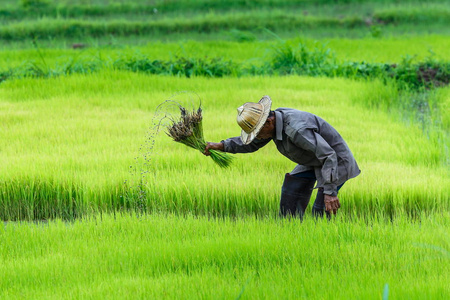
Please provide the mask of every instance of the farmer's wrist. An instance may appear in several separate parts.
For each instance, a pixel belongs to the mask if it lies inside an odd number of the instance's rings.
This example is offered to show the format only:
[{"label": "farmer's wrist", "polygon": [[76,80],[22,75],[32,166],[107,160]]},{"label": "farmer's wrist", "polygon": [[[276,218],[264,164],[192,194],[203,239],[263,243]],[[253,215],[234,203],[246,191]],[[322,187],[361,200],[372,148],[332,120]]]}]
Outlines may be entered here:
[{"label": "farmer's wrist", "polygon": [[332,192],[330,193],[326,194],[328,193],[324,193],[325,196],[336,197],[337,197],[337,192]]},{"label": "farmer's wrist", "polygon": [[217,143],[212,143],[212,149],[214,150],[218,150],[224,152],[224,144],[221,142]]},{"label": "farmer's wrist", "polygon": [[231,152],[226,150],[228,150],[227,147],[228,149],[226,142],[225,144],[225,140],[221,140],[219,144],[221,144],[222,149],[221,150],[221,151],[226,152]]},{"label": "farmer's wrist", "polygon": [[224,146],[223,143],[219,142],[220,143],[208,142],[207,143],[207,148],[213,150],[219,150],[223,151]]},{"label": "farmer's wrist", "polygon": [[332,184],[330,184],[325,186],[324,187],[324,192],[322,192],[326,195],[332,196],[335,197],[337,196],[337,189],[336,185]]}]

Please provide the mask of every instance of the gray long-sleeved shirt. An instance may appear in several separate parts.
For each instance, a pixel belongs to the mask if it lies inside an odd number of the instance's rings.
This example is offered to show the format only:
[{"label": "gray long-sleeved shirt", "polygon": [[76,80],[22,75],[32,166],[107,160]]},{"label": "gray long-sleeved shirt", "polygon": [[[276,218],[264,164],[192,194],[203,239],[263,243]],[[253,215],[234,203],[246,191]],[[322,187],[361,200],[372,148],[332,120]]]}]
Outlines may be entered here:
[{"label": "gray long-sleeved shirt", "polygon": [[288,108],[279,108],[275,110],[275,138],[262,140],[254,139],[249,145],[244,145],[239,137],[230,138],[223,141],[225,152],[236,153],[247,153],[256,151],[267,144],[271,140],[273,140],[279,152],[294,162],[298,164],[290,174],[298,173],[310,170],[314,170],[317,180],[317,187],[324,187],[324,194],[333,195],[337,195],[337,187],[349,179],[355,177],[360,174],[360,170],[348,146],[342,137],[331,125],[321,118],[311,113]]}]

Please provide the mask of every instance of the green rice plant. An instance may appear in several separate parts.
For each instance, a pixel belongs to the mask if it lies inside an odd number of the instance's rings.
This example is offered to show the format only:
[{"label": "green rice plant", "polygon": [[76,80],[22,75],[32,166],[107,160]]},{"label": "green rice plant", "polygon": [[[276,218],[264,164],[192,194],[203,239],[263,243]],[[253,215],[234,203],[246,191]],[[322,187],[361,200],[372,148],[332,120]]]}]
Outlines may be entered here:
[{"label": "green rice plant", "polygon": [[[168,91],[199,91],[202,96],[203,131],[209,141],[218,141],[240,134],[239,126],[235,123],[235,109],[247,101],[260,97],[261,89],[272,95],[273,107],[290,107],[315,113],[330,122],[346,140],[361,168],[362,174],[346,183],[340,194],[342,213],[353,213],[359,217],[380,213],[385,213],[393,217],[403,214],[415,217],[422,212],[428,214],[449,209],[448,192],[448,153],[445,149],[440,127],[433,128],[426,134],[416,122],[405,122],[396,110],[388,113],[389,101],[397,101],[398,92],[394,87],[385,85],[380,81],[367,82],[336,78],[289,76],[280,77],[204,78],[167,77],[113,70],[103,70],[95,73],[40,79],[26,78],[2,82],[0,89],[0,140],[9,141],[0,146],[0,219],[15,220],[60,218],[71,219],[99,212],[142,211],[229,217],[252,215],[260,217],[277,215],[279,207],[279,195],[284,173],[291,171],[296,164],[279,154],[272,143],[252,154],[236,155],[231,167],[225,169],[216,167],[212,161],[195,151],[186,151],[185,146],[177,147],[170,138],[157,138],[150,154],[145,144],[141,154],[140,145],[147,140],[147,130],[160,100],[166,98]],[[448,88],[437,91],[436,106],[448,104]],[[435,118],[448,126],[448,117],[445,110],[434,110]],[[128,171],[136,165],[136,177]],[[136,163],[136,157],[142,157],[143,163]],[[143,188],[135,189],[143,181]]]},{"label": "green rice plant", "polygon": [[0,83],[8,79],[12,76],[12,71],[10,70],[6,71],[4,71],[0,72]]},{"label": "green rice plant", "polygon": [[[200,106],[196,111],[190,112],[180,105],[179,108],[182,116],[177,120],[173,120],[171,125],[168,128],[167,135],[173,138],[173,140],[195,149],[203,153],[207,144],[204,139],[203,135],[202,118],[202,110]],[[231,155],[220,151],[210,150],[210,155],[214,162],[222,168],[226,168],[230,166],[233,158]]]},{"label": "green rice plant", "polygon": [[248,31],[243,31],[235,29],[233,29],[228,32],[229,34],[232,38],[232,40],[240,42],[252,42],[256,40],[256,37],[252,32]]},{"label": "green rice plant", "polygon": [[439,23],[449,25],[450,15],[450,11],[448,3],[444,3],[438,4],[436,3],[428,4],[419,4],[402,7],[397,7],[382,9],[374,12],[373,16],[378,22],[390,24],[391,23],[397,24],[402,23],[409,23],[434,24]]},{"label": "green rice plant", "polygon": [[[387,295],[387,285],[390,299],[448,299],[450,295],[448,267],[450,256],[448,241],[450,218],[448,211],[441,211],[430,216],[422,215],[419,220],[411,220],[403,213],[393,220],[381,213],[357,219],[353,214],[343,214],[329,222],[305,217],[304,221],[268,217],[214,218],[189,215],[183,217],[170,214],[137,215],[125,213],[97,214],[70,222],[58,220],[46,222],[9,222],[0,226],[0,299],[34,298],[57,299],[78,298],[101,299],[145,298],[160,299],[236,299],[240,294],[242,299],[381,299]],[[324,285],[332,288],[318,288],[318,282]]]},{"label": "green rice plant", "polygon": [[[110,39],[86,40],[90,47],[79,51],[66,48],[79,40],[74,38],[39,41],[41,51],[40,55],[29,41],[25,41],[10,43],[0,43],[0,69],[6,69],[19,66],[25,61],[41,61],[40,56],[44,57],[48,65],[61,65],[71,58],[76,57],[80,60],[107,59],[114,61],[121,59],[127,61],[131,57],[144,57],[166,61],[173,60],[177,57],[196,58],[203,58],[206,52],[210,58],[219,57],[226,61],[231,61],[238,64],[242,63],[262,66],[262,61],[268,60],[269,57],[264,56],[267,50],[277,47],[281,41],[268,40],[253,42],[245,42],[241,43],[228,41],[206,40],[201,41],[189,40],[160,42],[149,37],[143,42],[135,36],[127,37]],[[399,64],[404,56],[409,55],[416,56],[416,61],[422,61],[430,56],[430,49],[434,54],[434,59],[445,61],[449,60],[447,50],[450,46],[450,39],[445,35],[423,35],[421,36],[406,36],[377,39],[361,38],[357,39],[343,38],[328,38],[319,40],[320,43],[326,43],[326,47],[330,49],[338,62],[349,61],[365,61],[371,63],[378,63]],[[310,49],[317,39],[302,38]],[[286,39],[294,44],[298,43],[298,39]],[[111,45],[105,46],[108,42]]]},{"label": "green rice plant", "polygon": [[190,1],[113,1],[92,0],[87,3],[83,1],[57,1],[35,0],[3,0],[5,7],[0,9],[0,14],[10,19],[18,19],[42,16],[61,17],[75,17],[114,16],[129,17],[143,14],[147,17],[157,17],[161,14],[178,16],[181,10],[185,16],[213,11],[222,12],[269,10],[274,7],[288,11],[295,11],[301,13],[305,11],[314,15],[356,15],[360,13],[368,14],[379,10],[383,12],[388,8],[395,11],[401,10],[399,14],[408,13],[411,7],[424,10],[445,5],[445,1],[439,0],[422,2],[415,0],[398,2],[393,0],[379,1],[354,1],[350,0],[338,1],[323,0],[312,3],[308,1],[297,1],[291,0],[287,1],[273,0],[243,1],[228,0],[220,1],[203,0],[194,2]]},{"label": "green rice plant", "polygon": [[427,57],[421,62],[414,62],[415,56],[405,56],[401,62],[396,64],[385,63],[349,61],[339,62],[336,58],[336,54],[324,45],[319,46],[315,42],[311,47],[302,41],[294,46],[295,42],[287,41],[275,45],[270,48],[272,53],[270,57],[260,65],[254,65],[246,62],[240,63],[218,57],[209,58],[183,57],[175,56],[172,60],[153,59],[139,52],[122,54],[116,59],[108,58],[100,59],[93,57],[71,57],[53,67],[49,66],[41,55],[41,60],[45,63],[37,63],[33,60],[23,62],[21,65],[3,72],[3,80],[22,77],[45,78],[76,73],[90,73],[102,69],[111,68],[151,74],[169,75],[190,77],[197,76],[218,77],[252,75],[286,75],[293,74],[309,76],[318,76],[341,77],[356,79],[380,79],[385,82],[392,81],[398,84],[399,90],[421,90],[448,85],[450,81],[450,64],[445,61],[436,59],[433,55]]},{"label": "green rice plant", "polygon": [[27,10],[42,10],[46,8],[49,4],[49,1],[47,0],[20,0],[20,6]]},{"label": "green rice plant", "polygon": [[272,48],[273,55],[269,63],[274,73],[282,75],[293,74],[313,76],[326,75],[331,66],[335,64],[334,56],[330,49],[325,47],[325,45],[319,45],[318,43],[314,43],[311,47],[302,41],[292,45],[296,42],[286,41],[280,43]]},{"label": "green rice plant", "polygon": [[121,70],[129,70],[135,72],[142,72],[150,74],[172,75],[177,76],[184,76],[189,78],[193,76],[222,77],[225,76],[237,76],[243,72],[235,62],[225,60],[219,57],[211,58],[195,58],[177,57],[173,60],[149,59],[151,58],[139,53],[132,56],[120,57],[112,63],[112,67]]},{"label": "green rice plant", "polygon": [[192,32],[213,33],[223,30],[239,29],[244,31],[266,28],[273,31],[284,30],[294,31],[299,27],[306,28],[326,28],[330,27],[349,28],[364,26],[364,20],[359,17],[340,19],[336,17],[324,17],[306,16],[278,11],[270,12],[253,13],[249,12],[221,14],[210,13],[205,15],[197,15],[192,18],[165,18],[154,20],[111,20],[107,21],[99,20],[61,19],[44,18],[37,20],[27,20],[9,23],[0,28],[0,40],[10,41],[33,38],[39,39],[56,38],[72,38],[99,37],[111,35],[119,36],[134,35],[142,36],[153,35],[164,35],[178,33],[188,33]]},{"label": "green rice plant", "polygon": [[445,3],[422,3],[418,2],[384,5],[393,1],[363,3],[351,1],[351,6],[347,1],[312,3],[305,1],[298,3],[294,1],[257,1],[253,2],[243,1],[200,1],[193,3],[186,1],[139,3],[89,3],[53,3],[43,0],[24,0],[26,8],[12,5],[0,8],[0,14],[4,23],[0,31],[0,38],[7,41],[29,40],[36,38],[45,40],[49,39],[100,38],[137,36],[160,40],[165,40],[170,36],[178,39],[181,35],[190,34],[199,37],[207,35],[216,38],[231,38],[242,40],[251,40],[264,37],[264,30],[268,29],[289,36],[308,35],[316,38],[323,36],[343,36],[356,35],[360,37],[369,35],[379,36],[380,32],[387,36],[391,33],[403,35],[405,29],[409,32],[413,29],[425,33],[434,32],[447,33],[449,11]]}]

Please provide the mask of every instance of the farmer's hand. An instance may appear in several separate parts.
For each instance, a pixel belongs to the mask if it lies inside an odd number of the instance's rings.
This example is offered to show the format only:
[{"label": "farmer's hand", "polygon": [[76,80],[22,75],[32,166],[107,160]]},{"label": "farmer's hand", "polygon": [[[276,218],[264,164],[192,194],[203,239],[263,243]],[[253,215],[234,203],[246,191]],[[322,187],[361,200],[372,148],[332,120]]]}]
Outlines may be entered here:
[{"label": "farmer's hand", "polygon": [[203,153],[204,155],[208,156],[212,153],[209,152],[209,150],[217,150],[224,151],[224,144],[222,143],[215,143],[207,142],[207,144]]},{"label": "farmer's hand", "polygon": [[324,203],[325,201],[325,210],[330,213],[336,214],[338,209],[340,208],[340,203],[338,197],[336,196],[326,195],[325,193]]}]

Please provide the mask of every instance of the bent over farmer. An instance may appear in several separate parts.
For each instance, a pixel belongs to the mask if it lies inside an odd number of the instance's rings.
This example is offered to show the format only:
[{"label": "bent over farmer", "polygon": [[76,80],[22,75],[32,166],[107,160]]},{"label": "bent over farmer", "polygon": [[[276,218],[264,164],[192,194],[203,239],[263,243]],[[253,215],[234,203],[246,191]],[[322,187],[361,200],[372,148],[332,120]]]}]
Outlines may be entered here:
[{"label": "bent over farmer", "polygon": [[219,143],[207,143],[204,154],[209,155],[209,150],[218,150],[231,153],[247,153],[256,151],[273,140],[279,152],[294,162],[298,164],[290,173],[285,174],[280,203],[280,216],[296,216],[302,218],[310,200],[313,188],[316,181],[318,190],[312,211],[314,216],[321,217],[326,212],[328,218],[340,208],[340,203],[338,197],[339,190],[346,181],[360,174],[360,170],[348,146],[342,137],[331,125],[321,118],[311,113],[288,108],[279,108],[274,111],[271,110],[271,100],[269,96],[265,96],[257,103],[247,102],[238,108],[237,122],[242,129],[240,137],[235,137],[224,140]]}]

